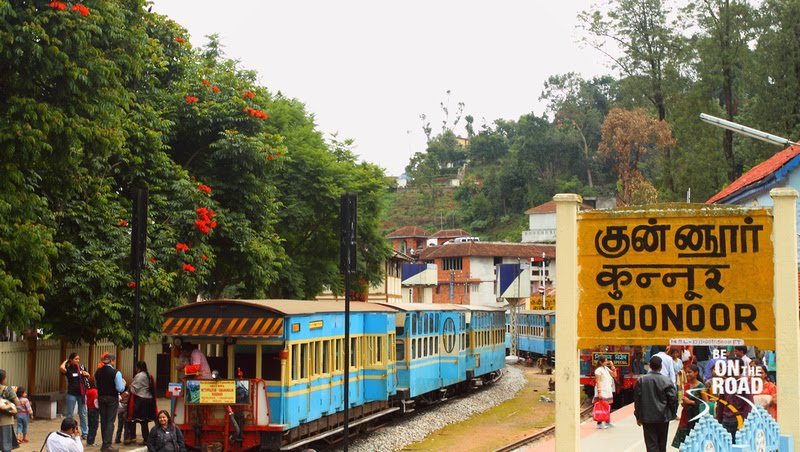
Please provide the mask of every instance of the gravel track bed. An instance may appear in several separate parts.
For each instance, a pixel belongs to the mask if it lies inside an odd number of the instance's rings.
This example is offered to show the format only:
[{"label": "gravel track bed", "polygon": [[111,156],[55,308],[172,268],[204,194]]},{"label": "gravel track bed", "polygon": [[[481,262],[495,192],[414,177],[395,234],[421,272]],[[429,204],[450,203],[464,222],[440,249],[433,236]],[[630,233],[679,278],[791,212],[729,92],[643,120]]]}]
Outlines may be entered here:
[{"label": "gravel track bed", "polygon": [[481,413],[513,397],[526,386],[527,380],[520,369],[510,366],[506,366],[507,371],[501,380],[490,387],[461,398],[449,400],[417,416],[413,416],[371,434],[365,438],[358,439],[348,446],[348,450],[354,452],[390,452],[399,450],[410,444],[423,439],[431,433],[447,425],[457,423],[465,420],[476,414]]}]

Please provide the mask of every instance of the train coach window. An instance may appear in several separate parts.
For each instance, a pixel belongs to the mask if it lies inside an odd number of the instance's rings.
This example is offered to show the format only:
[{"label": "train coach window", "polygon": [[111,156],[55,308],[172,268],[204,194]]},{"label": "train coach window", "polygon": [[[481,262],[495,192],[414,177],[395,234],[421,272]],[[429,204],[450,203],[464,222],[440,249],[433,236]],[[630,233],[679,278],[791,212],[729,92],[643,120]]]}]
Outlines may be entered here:
[{"label": "train coach window", "polygon": [[398,361],[404,361],[405,359],[405,341],[401,339],[396,340],[395,353],[395,360]]},{"label": "train coach window", "polygon": [[428,356],[428,338],[426,337],[424,338],[423,339],[423,343],[422,356]]},{"label": "train coach window", "polygon": [[396,336],[394,334],[390,334],[388,338],[388,344],[389,362],[396,362],[397,358],[396,353],[396,349],[392,347],[392,344],[394,344],[396,340]]},{"label": "train coach window", "polygon": [[432,314],[428,316],[428,333],[431,334],[434,332],[434,321],[433,314]]},{"label": "train coach window", "polygon": [[299,345],[294,343],[291,347],[291,356],[290,354],[291,362],[291,380],[297,380],[299,373]]},{"label": "train coach window", "polygon": [[418,331],[417,330],[417,315],[415,314],[411,314],[412,326],[412,333],[413,335],[417,335]]},{"label": "train coach window", "polygon": [[322,374],[326,374],[330,373],[330,345],[331,341],[327,340],[322,343]]},{"label": "train coach window", "polygon": [[262,360],[261,361],[261,378],[266,380],[277,381],[283,380],[280,372],[281,368],[280,353],[283,349],[283,345],[279,344],[266,344],[261,347]]},{"label": "train coach window", "polygon": [[358,342],[356,338],[351,338],[350,341],[350,367],[356,367],[358,362],[358,351],[357,344]]},{"label": "train coach window", "polygon": [[322,341],[316,341],[313,345],[314,349],[313,358],[313,375],[320,375],[322,371],[322,358],[323,360],[322,351]]},{"label": "train coach window", "polygon": [[338,372],[342,371],[343,367],[343,362],[342,339],[335,339],[334,363],[334,372]]},{"label": "train coach window", "polygon": [[300,345],[300,352],[299,369],[300,367],[299,375],[300,379],[306,379],[308,376],[308,352],[309,344],[305,343]]},{"label": "train coach window", "polygon": [[439,353],[439,338],[438,335],[435,339],[435,348],[434,352],[437,356]]}]

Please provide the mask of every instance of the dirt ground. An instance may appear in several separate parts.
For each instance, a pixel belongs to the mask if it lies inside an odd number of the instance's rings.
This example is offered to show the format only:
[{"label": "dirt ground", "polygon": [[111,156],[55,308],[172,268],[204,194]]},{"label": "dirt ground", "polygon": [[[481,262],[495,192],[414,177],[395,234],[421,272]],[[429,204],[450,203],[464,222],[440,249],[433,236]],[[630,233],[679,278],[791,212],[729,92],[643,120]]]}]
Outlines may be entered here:
[{"label": "dirt ground", "polygon": [[548,383],[552,375],[542,373],[538,368],[514,365],[522,370],[529,383],[515,397],[485,412],[460,423],[450,425],[430,434],[423,441],[412,444],[402,450],[407,451],[433,451],[484,452],[488,450],[494,450],[552,425],[555,419],[555,404],[539,400],[541,395],[551,398],[555,396],[549,392]]}]

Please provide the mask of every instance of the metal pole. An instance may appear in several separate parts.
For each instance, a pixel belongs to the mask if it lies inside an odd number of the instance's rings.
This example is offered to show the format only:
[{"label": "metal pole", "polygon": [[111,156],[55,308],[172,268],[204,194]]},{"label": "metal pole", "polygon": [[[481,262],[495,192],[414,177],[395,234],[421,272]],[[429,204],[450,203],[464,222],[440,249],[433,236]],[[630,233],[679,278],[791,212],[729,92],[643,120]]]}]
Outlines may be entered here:
[{"label": "metal pole", "polygon": [[344,358],[345,362],[344,369],[344,418],[343,433],[344,437],[343,448],[344,452],[348,452],[349,434],[349,384],[350,380],[349,376],[350,370],[350,273],[349,271],[344,274],[345,290],[345,312],[344,335],[345,346],[344,349]]},{"label": "metal pole", "polygon": [[545,283],[546,281],[545,274],[546,269],[545,264],[546,254],[544,251],[542,254],[542,271],[540,277],[540,281],[542,289],[542,309],[546,309],[546,290]]}]

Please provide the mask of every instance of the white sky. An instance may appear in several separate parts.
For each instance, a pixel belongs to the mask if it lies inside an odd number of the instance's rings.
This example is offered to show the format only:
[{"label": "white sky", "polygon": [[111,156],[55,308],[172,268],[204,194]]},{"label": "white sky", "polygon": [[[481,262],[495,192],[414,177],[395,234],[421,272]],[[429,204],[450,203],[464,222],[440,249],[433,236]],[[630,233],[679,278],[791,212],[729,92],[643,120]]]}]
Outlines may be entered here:
[{"label": "white sky", "polygon": [[[592,0],[523,0],[503,1],[443,0],[390,2],[380,1],[236,0],[218,1],[154,0],[152,11],[166,15],[188,29],[193,46],[205,46],[209,34],[218,33],[227,56],[241,61],[243,67],[258,71],[260,84],[300,100],[315,117],[320,130],[327,136],[338,131],[339,139],[354,138],[356,154],[364,160],[381,165],[389,175],[400,176],[413,153],[426,149],[419,114],[426,113],[435,133],[441,130],[443,115],[439,104],[447,100],[446,90],[450,90],[451,121],[458,102],[465,102],[464,115],[473,114],[476,129],[499,118],[515,120],[527,112],[543,113],[545,106],[538,99],[548,76],[573,71],[587,78],[610,72],[601,53],[578,44],[577,13],[591,8]],[[462,119],[456,132],[464,135]]]}]

